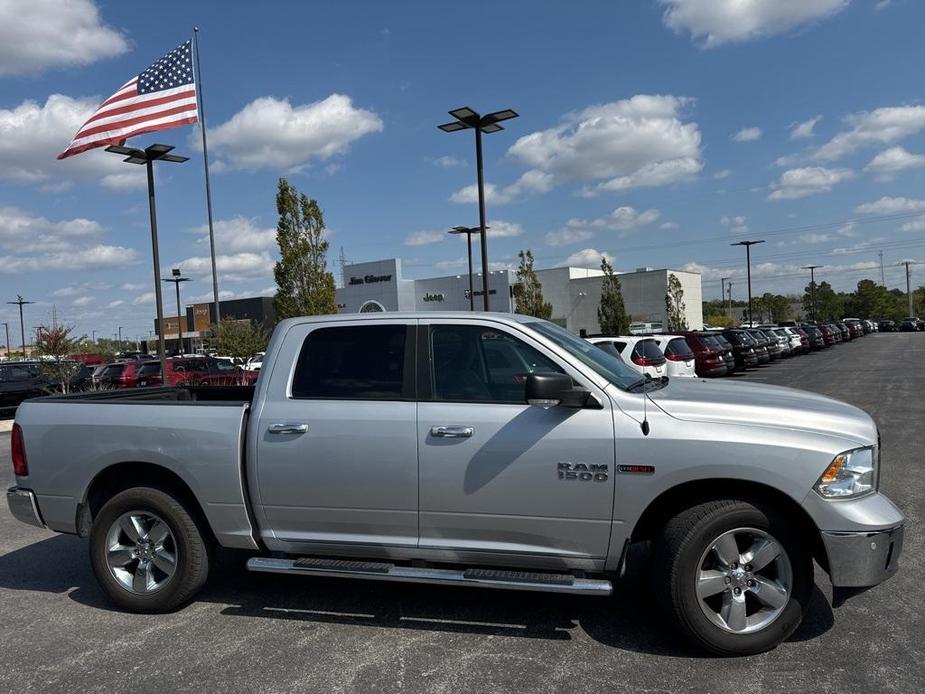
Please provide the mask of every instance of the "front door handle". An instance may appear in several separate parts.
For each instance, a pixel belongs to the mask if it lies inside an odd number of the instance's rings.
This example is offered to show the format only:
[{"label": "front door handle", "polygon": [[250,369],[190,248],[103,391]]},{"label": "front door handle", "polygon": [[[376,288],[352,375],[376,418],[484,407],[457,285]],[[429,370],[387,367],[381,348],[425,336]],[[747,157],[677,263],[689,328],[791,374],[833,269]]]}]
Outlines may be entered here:
[{"label": "front door handle", "polygon": [[452,438],[468,438],[473,436],[474,432],[474,428],[470,426],[453,425],[432,426],[430,432],[433,437]]},{"label": "front door handle", "polygon": [[272,434],[300,434],[308,432],[308,425],[303,423],[277,423],[275,424],[271,424],[268,428],[268,432]]}]

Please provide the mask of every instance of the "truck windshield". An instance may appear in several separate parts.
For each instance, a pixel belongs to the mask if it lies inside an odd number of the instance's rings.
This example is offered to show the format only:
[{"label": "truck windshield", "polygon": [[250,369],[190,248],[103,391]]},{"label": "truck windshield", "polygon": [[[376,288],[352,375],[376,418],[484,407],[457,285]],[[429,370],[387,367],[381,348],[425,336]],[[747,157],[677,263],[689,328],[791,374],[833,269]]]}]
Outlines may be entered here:
[{"label": "truck windshield", "polygon": [[629,366],[619,358],[601,349],[584,339],[553,323],[542,321],[530,321],[525,325],[550,340],[573,356],[579,361],[622,389],[626,390],[640,381],[640,374]]}]

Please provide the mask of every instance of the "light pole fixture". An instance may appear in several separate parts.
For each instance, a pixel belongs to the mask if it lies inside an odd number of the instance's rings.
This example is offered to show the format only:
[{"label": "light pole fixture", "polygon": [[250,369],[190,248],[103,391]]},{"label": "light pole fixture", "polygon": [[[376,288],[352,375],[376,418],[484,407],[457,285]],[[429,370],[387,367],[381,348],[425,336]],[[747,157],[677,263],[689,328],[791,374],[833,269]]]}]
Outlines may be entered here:
[{"label": "light pole fixture", "polygon": [[[469,286],[469,295],[470,311],[474,311],[474,294],[473,277],[472,254],[472,243],[471,238],[473,234],[481,234],[481,227],[476,227],[455,226],[448,233],[457,235],[462,234],[466,234],[467,238],[468,264]],[[485,227],[486,230],[491,227]],[[484,238],[482,242],[484,245]]]},{"label": "light pole fixture", "polygon": [[753,327],[752,298],[750,267],[750,247],[757,244],[764,243],[764,240],[746,240],[730,244],[733,246],[745,246],[747,257],[747,270],[748,292],[748,309],[749,327]]},{"label": "light pole fixture", "polygon": [[816,265],[812,265],[808,266],[804,266],[801,268],[810,270],[811,276],[810,288],[811,298],[812,323],[816,323],[816,304],[815,293],[814,270],[824,266]]},{"label": "light pole fixture", "polygon": [[128,163],[146,166],[154,274],[157,319],[159,328],[159,337],[158,344],[162,375],[167,373],[166,365],[165,344],[163,334],[163,314],[157,233],[155,193],[153,166],[153,161],[163,161],[175,163],[183,163],[189,158],[171,154],[173,146],[161,144],[153,144],[143,150],[119,145],[110,145],[106,151],[125,156],[124,162]]},{"label": "light pole fixture", "polygon": [[165,282],[174,283],[176,292],[177,315],[178,321],[178,355],[183,355],[182,330],[181,313],[180,290],[180,283],[190,281],[190,278],[180,276],[182,271],[178,268],[173,268],[171,272],[172,277],[162,280]]},{"label": "light pole fixture", "polygon": [[24,300],[21,295],[17,295],[17,301],[8,301],[7,304],[18,305],[21,328],[22,350],[22,358],[26,359],[26,347],[24,327],[23,308],[24,305],[35,303],[35,302]]},{"label": "light pole fixture", "polygon": [[6,339],[7,356],[8,360],[11,360],[11,351],[9,337],[9,322],[3,322],[3,326],[5,327]]},{"label": "light pole fixture", "polygon": [[437,126],[441,130],[449,133],[472,128],[475,132],[477,179],[481,241],[482,281],[483,287],[483,309],[489,312],[488,259],[487,248],[485,203],[482,148],[482,133],[489,134],[503,130],[500,122],[518,117],[517,113],[511,109],[496,111],[483,116],[468,107],[462,107],[448,112],[457,120]]}]

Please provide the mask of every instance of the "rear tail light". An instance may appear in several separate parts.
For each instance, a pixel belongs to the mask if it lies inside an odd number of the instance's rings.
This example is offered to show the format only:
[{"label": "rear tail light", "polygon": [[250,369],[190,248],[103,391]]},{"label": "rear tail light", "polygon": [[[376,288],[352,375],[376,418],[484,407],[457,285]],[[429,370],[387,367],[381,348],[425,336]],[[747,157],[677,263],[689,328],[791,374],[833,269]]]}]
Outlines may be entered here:
[{"label": "rear tail light", "polygon": [[635,355],[633,355],[632,358],[633,363],[640,366],[660,366],[664,364],[666,360],[664,357],[660,358],[652,358]]},{"label": "rear tail light", "polygon": [[29,476],[28,466],[21,427],[18,423],[14,423],[11,435],[11,456],[14,475],[19,476]]},{"label": "rear tail light", "polygon": [[674,354],[666,354],[665,357],[668,360],[678,362],[690,361],[695,358],[693,354],[684,355]]}]

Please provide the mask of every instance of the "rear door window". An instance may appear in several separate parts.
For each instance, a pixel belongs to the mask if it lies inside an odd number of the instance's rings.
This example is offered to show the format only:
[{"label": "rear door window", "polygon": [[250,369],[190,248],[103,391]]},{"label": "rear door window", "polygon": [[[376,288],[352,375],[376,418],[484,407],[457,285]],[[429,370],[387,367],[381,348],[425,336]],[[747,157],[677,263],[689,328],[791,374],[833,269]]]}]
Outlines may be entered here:
[{"label": "rear door window", "polygon": [[657,362],[665,362],[665,357],[654,339],[645,339],[636,343],[633,352],[633,356],[642,357]]},{"label": "rear door window", "polygon": [[674,338],[668,342],[664,350],[665,356],[672,356],[680,359],[687,360],[694,359],[694,354],[687,342],[684,338]]},{"label": "rear door window", "polygon": [[410,378],[406,378],[406,346],[411,342],[406,338],[410,328],[404,324],[386,325],[342,326],[321,328],[311,331],[304,341],[296,366],[291,389],[292,398],[354,399],[361,400],[392,400],[411,399],[413,395]]}]

